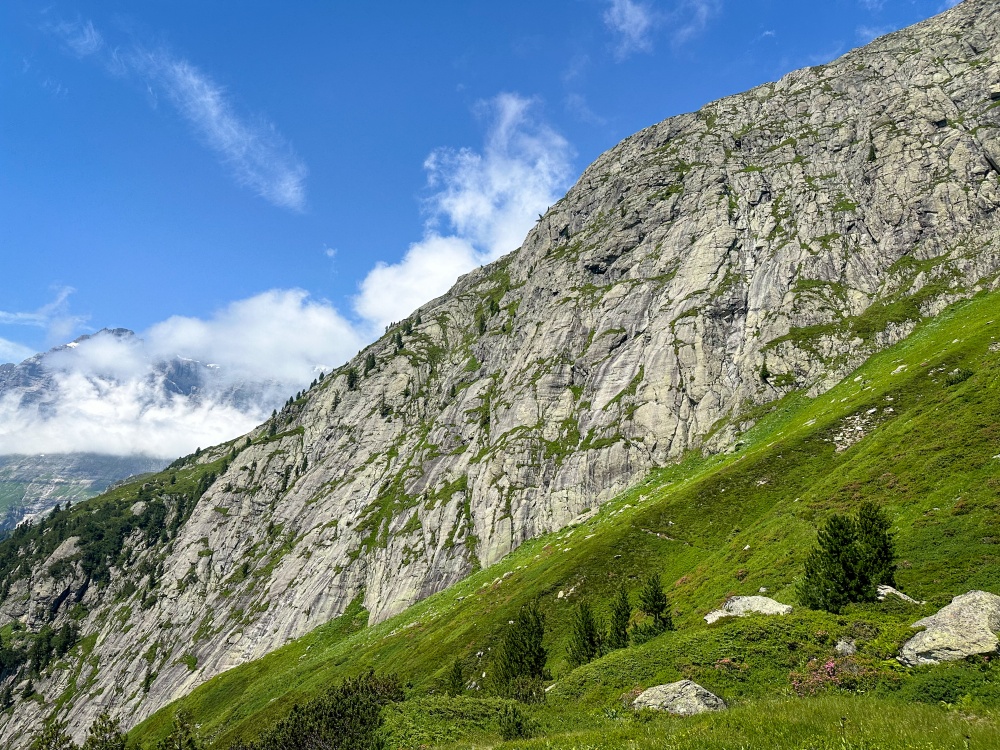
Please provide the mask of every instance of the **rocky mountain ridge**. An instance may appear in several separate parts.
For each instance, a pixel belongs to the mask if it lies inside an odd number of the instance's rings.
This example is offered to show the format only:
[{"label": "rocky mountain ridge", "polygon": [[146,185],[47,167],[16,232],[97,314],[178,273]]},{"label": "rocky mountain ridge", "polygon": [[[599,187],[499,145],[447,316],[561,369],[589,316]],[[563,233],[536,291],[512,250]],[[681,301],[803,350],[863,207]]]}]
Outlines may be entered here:
[{"label": "rocky mountain ridge", "polygon": [[[74,599],[81,633],[96,635],[76,673],[63,669],[33,683],[45,702],[22,702],[0,733],[0,742],[13,740],[67,690],[63,711],[79,734],[104,706],[138,720],[217,673],[259,656],[337,615],[360,597],[376,623],[505,555],[528,538],[563,527],[659,467],[694,449],[727,450],[759,407],[797,389],[818,395],[871,354],[905,337],[919,318],[995,284],[999,272],[1000,124],[1000,10],[986,0],[968,0],[935,19],[877,41],[828,65],[809,69],[645,129],[604,154],[539,222],[516,253],[465,277],[245,439],[191,458],[186,470],[218,464],[221,472],[167,540],[152,542],[137,530],[125,539],[104,586],[90,586],[72,537],[39,566],[7,575],[0,622],[64,623]],[[182,516],[170,500],[167,523]]]}]

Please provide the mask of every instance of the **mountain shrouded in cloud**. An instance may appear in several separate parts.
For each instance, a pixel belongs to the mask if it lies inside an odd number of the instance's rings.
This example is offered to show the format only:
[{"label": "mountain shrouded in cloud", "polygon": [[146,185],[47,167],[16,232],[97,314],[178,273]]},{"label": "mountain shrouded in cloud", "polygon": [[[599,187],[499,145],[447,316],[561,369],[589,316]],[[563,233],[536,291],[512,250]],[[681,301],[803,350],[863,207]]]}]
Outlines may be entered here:
[{"label": "mountain shrouded in cloud", "polygon": [[176,316],[158,324],[139,337],[126,329],[104,330],[15,365],[0,366],[0,454],[92,452],[116,455],[145,455],[168,458],[229,438],[253,427],[290,394],[356,351],[361,341],[353,327],[326,303],[312,300],[301,290],[270,291],[229,305],[207,320]]}]

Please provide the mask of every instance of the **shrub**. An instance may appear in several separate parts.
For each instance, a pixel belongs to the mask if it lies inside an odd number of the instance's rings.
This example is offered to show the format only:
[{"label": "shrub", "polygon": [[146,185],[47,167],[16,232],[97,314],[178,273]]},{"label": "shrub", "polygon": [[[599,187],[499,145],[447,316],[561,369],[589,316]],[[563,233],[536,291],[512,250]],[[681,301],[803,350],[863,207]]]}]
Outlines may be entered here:
[{"label": "shrub", "polygon": [[157,744],[157,750],[201,750],[203,744],[194,726],[190,713],[184,709],[179,709],[174,716],[171,732]]},{"label": "shrub", "polygon": [[288,715],[253,743],[248,746],[248,750],[313,750],[317,748],[328,750],[379,750],[385,745],[379,731],[383,723],[382,708],[389,703],[402,701],[404,697],[400,683],[395,676],[382,677],[370,672],[356,678],[346,680],[303,706],[296,705]]},{"label": "shrub", "polygon": [[507,741],[530,737],[530,732],[529,721],[520,709],[514,704],[507,704],[501,710],[498,721],[500,735],[503,740]]},{"label": "shrub", "polygon": [[974,374],[972,370],[964,368],[959,368],[947,373],[945,377],[945,384],[948,386],[953,386],[961,383],[970,378]]},{"label": "shrub", "polygon": [[465,682],[461,659],[456,657],[446,677],[446,685],[445,690],[447,694],[454,697],[462,694],[465,690]]},{"label": "shrub", "polygon": [[119,722],[111,717],[109,712],[105,709],[91,725],[81,750],[127,750],[127,734],[122,730]]},{"label": "shrub", "polygon": [[76,746],[66,731],[66,722],[51,720],[45,724],[41,731],[34,736],[29,746],[29,750],[76,750]]}]

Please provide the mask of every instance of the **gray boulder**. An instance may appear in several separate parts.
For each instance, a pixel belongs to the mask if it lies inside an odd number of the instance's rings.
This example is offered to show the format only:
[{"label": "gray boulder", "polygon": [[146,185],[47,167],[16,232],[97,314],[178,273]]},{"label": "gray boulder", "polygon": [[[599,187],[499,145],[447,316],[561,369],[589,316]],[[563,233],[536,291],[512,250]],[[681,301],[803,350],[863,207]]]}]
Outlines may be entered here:
[{"label": "gray boulder", "polygon": [[676,715],[687,716],[712,711],[726,710],[726,704],[722,699],[690,680],[684,680],[677,682],[651,687],[639,695],[632,704],[634,709],[648,708],[668,712]]},{"label": "gray boulder", "polygon": [[752,596],[739,596],[733,597],[726,601],[722,608],[711,612],[704,617],[707,623],[711,624],[722,618],[736,616],[742,617],[754,613],[770,615],[781,615],[790,613],[793,608],[789,605],[782,604],[768,597],[756,595]]},{"label": "gray boulder", "polygon": [[970,656],[996,653],[1000,642],[996,634],[1000,629],[1000,596],[982,591],[973,591],[957,597],[935,614],[915,622],[912,626],[926,628],[905,643],[897,658],[905,666],[915,666],[957,660]]},{"label": "gray boulder", "polygon": [[851,656],[857,653],[857,646],[854,639],[840,639],[835,646],[835,652],[840,656]]}]

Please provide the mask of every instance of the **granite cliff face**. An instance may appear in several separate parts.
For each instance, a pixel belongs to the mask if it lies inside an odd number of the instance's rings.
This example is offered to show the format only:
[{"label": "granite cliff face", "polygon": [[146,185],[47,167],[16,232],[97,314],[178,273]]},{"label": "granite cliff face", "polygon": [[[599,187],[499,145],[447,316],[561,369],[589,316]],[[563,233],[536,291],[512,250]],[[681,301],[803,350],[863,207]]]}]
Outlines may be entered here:
[{"label": "granite cliff face", "polygon": [[71,538],[45,564],[11,574],[0,621],[62,622],[74,597],[86,608],[80,632],[98,634],[79,670],[56,670],[33,684],[48,703],[21,702],[0,731],[0,741],[11,741],[50,712],[54,699],[73,689],[64,711],[78,735],[105,706],[136,722],[215,674],[265,653],[338,615],[359,596],[375,622],[495,561],[533,535],[558,528],[690,449],[725,450],[737,441],[751,409],[799,388],[817,394],[951,301],[995,286],[1000,267],[1000,9],[987,0],[967,0],[940,17],[881,39],[828,65],[809,69],[645,129],[600,157],[510,256],[462,278],[448,294],[426,305],[245,439],[192,459],[205,463],[228,455],[227,466],[166,544],[148,544],[138,532],[128,538],[108,584],[88,587]]}]

